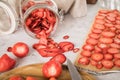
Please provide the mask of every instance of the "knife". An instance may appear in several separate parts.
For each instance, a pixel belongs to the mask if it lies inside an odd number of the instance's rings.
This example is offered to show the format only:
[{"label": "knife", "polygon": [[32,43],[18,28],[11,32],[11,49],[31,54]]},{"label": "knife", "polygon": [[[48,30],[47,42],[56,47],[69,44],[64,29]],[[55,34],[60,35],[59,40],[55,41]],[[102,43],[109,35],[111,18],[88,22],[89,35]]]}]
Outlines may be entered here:
[{"label": "knife", "polygon": [[67,65],[71,76],[72,80],[82,80],[82,79],[79,73],[73,63],[68,59],[67,60]]}]

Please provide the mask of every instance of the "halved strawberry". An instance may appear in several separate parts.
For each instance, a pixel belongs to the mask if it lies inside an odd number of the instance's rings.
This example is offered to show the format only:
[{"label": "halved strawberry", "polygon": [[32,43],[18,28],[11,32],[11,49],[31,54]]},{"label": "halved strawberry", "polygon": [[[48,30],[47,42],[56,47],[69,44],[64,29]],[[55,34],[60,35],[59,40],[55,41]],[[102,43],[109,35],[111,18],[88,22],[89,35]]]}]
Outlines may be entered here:
[{"label": "halved strawberry", "polygon": [[107,69],[112,69],[114,65],[113,61],[107,60],[102,60],[102,62],[103,66]]},{"label": "halved strawberry", "polygon": [[103,58],[103,54],[99,53],[93,53],[91,57],[93,60],[97,61],[101,61]]}]

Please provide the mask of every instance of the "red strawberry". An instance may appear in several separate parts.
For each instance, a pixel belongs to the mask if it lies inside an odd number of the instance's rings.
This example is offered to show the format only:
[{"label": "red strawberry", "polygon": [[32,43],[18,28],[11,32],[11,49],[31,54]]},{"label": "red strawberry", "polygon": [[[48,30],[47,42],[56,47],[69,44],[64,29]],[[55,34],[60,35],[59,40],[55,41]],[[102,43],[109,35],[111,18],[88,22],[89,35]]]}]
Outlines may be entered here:
[{"label": "red strawberry", "polygon": [[8,56],[9,55],[5,54],[1,56],[0,61],[0,72],[2,72],[12,69],[15,65],[16,61]]}]

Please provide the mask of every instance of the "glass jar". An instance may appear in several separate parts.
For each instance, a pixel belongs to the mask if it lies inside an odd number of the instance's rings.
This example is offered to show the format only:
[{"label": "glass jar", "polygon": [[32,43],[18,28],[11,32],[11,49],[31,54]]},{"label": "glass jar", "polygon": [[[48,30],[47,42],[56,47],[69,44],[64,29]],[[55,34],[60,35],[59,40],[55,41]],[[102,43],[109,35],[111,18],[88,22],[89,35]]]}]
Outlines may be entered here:
[{"label": "glass jar", "polygon": [[4,0],[5,1],[1,0],[0,3],[0,35],[8,34],[12,33],[17,29],[19,21],[17,20],[19,19],[17,14],[15,10],[14,8],[13,10],[13,8],[8,2]]},{"label": "glass jar", "polygon": [[58,10],[56,3],[52,0],[24,0],[24,1],[22,0],[21,2],[20,11],[21,21],[23,25],[25,30],[28,34],[29,35],[34,38],[36,38],[36,35],[38,39],[38,35],[43,33],[44,31],[45,35],[49,36],[54,33],[55,30],[59,21],[59,17]]},{"label": "glass jar", "polygon": [[100,4],[100,6],[104,9],[111,9],[111,10],[115,9],[120,10],[120,1],[118,0],[99,0]]}]

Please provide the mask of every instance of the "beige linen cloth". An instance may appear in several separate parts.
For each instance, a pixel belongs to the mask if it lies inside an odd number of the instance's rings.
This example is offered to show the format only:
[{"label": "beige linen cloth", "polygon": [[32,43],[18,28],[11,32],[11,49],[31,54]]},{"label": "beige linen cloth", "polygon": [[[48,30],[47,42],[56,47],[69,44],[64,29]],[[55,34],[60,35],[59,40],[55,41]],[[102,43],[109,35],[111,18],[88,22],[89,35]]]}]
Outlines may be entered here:
[{"label": "beige linen cloth", "polygon": [[[72,16],[76,18],[77,17],[81,17],[86,15],[87,13],[87,7],[86,0],[52,0],[55,1],[56,5],[57,3],[58,8],[64,10],[65,11],[65,15],[66,14],[69,12]],[[19,1],[17,0],[6,0],[4,1],[8,1],[11,6],[17,10],[17,12],[19,12],[17,8],[18,8],[18,5],[17,5]]]}]

